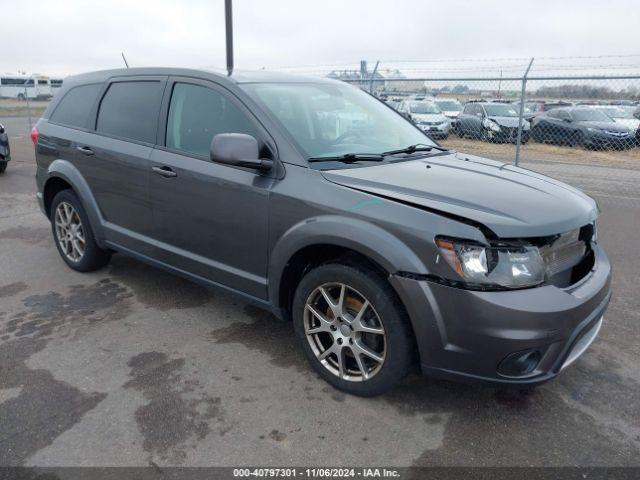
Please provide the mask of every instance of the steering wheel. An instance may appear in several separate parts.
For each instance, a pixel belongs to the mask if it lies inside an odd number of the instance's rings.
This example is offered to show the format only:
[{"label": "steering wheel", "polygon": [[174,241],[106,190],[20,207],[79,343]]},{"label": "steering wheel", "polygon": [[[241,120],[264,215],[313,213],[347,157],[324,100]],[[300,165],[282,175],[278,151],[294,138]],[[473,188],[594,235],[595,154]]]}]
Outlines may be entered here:
[{"label": "steering wheel", "polygon": [[350,130],[341,135],[335,139],[332,143],[332,145],[336,145],[341,143],[345,140],[349,138],[351,138],[356,139],[361,137],[361,133],[353,130]]}]

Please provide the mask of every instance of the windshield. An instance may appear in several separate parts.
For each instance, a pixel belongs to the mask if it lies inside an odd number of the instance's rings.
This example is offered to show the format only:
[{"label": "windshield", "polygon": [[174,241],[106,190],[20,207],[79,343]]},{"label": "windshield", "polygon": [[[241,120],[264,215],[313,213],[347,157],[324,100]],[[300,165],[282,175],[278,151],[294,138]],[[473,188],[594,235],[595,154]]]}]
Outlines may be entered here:
[{"label": "windshield", "polygon": [[374,98],[357,88],[346,85],[293,83],[258,83],[240,85],[251,97],[270,111],[296,141],[308,158],[332,157],[353,153],[377,154],[418,144],[435,145],[428,137],[401,116]]},{"label": "windshield", "polygon": [[458,112],[462,110],[462,106],[461,103],[455,100],[440,100],[435,102],[440,109],[440,110],[445,111],[456,111]]},{"label": "windshield", "polygon": [[588,109],[577,109],[572,111],[572,115],[575,121],[589,121],[608,122],[612,122],[612,119],[601,111],[593,109]]},{"label": "windshield", "polygon": [[607,115],[612,118],[627,119],[633,119],[633,110],[615,106],[605,106],[603,107],[597,107],[597,110]]},{"label": "windshield", "polygon": [[437,114],[441,113],[440,109],[434,103],[428,102],[411,102],[409,106],[411,113],[418,114]]},{"label": "windshield", "polygon": [[485,104],[484,107],[488,116],[501,117],[518,117],[519,113],[513,105],[505,104]]}]

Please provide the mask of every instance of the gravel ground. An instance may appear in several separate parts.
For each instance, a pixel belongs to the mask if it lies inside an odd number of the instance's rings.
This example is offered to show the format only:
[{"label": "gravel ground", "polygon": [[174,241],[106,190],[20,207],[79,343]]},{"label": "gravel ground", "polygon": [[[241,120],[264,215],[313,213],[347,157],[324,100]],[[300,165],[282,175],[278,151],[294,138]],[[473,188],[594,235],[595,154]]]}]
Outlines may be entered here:
[{"label": "gravel ground", "polygon": [[640,212],[640,170],[613,163],[604,167],[559,161],[530,163],[524,165],[577,185],[596,197],[601,207],[600,236],[614,264],[614,296],[600,336],[584,356],[558,378],[531,392],[504,391],[411,377],[392,393],[371,400],[348,396],[330,388],[309,369],[294,342],[292,326],[225,294],[203,288],[117,254],[105,270],[83,275],[66,268],[52,242],[50,226],[36,205],[33,148],[26,136],[12,139],[14,160],[0,180],[0,465],[56,466],[85,465],[305,465],[374,465],[555,466],[576,465],[621,466],[640,465],[640,315],[638,235]]}]

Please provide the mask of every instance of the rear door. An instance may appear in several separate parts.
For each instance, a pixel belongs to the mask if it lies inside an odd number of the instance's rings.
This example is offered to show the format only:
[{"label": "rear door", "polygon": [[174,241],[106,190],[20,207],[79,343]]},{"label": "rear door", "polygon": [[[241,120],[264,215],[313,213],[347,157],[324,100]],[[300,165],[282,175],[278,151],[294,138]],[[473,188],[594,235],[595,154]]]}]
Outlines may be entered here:
[{"label": "rear door", "polygon": [[151,209],[148,196],[149,160],[157,134],[158,116],[167,77],[145,76],[116,78],[106,83],[100,100],[94,110],[93,131],[81,133],[77,139],[77,165],[90,187],[105,222],[105,234],[108,240],[118,245],[146,255],[153,252],[150,242],[152,232]]},{"label": "rear door", "polygon": [[261,156],[275,159],[275,144],[254,117],[234,95],[215,83],[188,78],[172,78],[169,82],[161,116],[163,124],[159,132],[165,132],[151,156],[150,198],[153,207],[154,237],[157,241],[159,259],[172,266],[217,283],[259,298],[267,298],[266,274],[268,255],[268,238],[269,192],[275,181],[274,173],[260,173],[255,170],[214,163],[209,158],[210,144],[215,135],[221,133],[246,133],[258,139]]}]

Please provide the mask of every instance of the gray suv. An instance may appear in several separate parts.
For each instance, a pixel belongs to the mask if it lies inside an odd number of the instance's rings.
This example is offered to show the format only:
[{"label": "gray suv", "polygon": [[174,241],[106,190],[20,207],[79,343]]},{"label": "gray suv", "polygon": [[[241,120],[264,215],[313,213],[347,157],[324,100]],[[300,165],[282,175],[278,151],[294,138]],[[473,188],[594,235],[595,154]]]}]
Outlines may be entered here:
[{"label": "gray suv", "polygon": [[91,73],[68,78],[31,134],[36,145],[38,200],[51,225],[57,249],[68,266],[82,273],[103,267],[117,251],[208,286],[221,288],[293,322],[295,333],[311,365],[334,387],[359,395],[377,395],[395,386],[415,364],[425,375],[506,385],[535,385],[552,378],[579,356],[597,336],[610,295],[610,264],[596,237],[597,206],[592,199],[572,187],[524,169],[442,148],[390,107],[362,91],[338,81],[265,73],[235,73],[231,76],[187,69],[128,69]]}]

